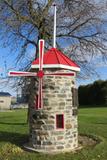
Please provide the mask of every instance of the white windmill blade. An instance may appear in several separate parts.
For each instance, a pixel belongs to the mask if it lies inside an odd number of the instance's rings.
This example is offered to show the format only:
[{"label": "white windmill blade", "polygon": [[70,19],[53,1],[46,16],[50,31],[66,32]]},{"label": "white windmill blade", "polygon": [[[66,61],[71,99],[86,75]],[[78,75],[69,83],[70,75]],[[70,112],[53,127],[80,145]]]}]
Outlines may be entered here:
[{"label": "white windmill blade", "polygon": [[44,40],[42,39],[40,40],[39,41],[39,70],[41,70],[42,72],[43,68],[43,62],[44,48]]},{"label": "white windmill blade", "polygon": [[28,72],[18,71],[9,71],[8,76],[13,77],[30,77],[28,76],[32,77],[37,76],[37,73],[32,72]]},{"label": "white windmill blade", "polygon": [[56,72],[57,73],[47,73],[43,75],[50,76],[74,76],[76,74],[72,73],[68,73],[58,72],[60,73]]},{"label": "white windmill blade", "polygon": [[43,79],[41,78],[39,78],[38,92],[38,105],[37,103],[38,107],[37,106],[38,109],[42,108],[43,104],[43,98],[42,87]]}]

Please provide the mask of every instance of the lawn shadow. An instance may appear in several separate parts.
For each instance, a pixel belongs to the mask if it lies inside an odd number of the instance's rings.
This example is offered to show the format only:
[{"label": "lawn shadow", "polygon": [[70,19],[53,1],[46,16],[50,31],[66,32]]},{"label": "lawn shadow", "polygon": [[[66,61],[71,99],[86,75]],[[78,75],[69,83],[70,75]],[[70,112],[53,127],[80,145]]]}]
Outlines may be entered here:
[{"label": "lawn shadow", "polygon": [[28,143],[28,135],[27,134],[23,134],[10,132],[5,131],[7,132],[1,131],[0,132],[0,142],[9,142],[18,146],[22,148],[23,148],[23,146],[27,141]]},{"label": "lawn shadow", "polygon": [[0,122],[0,124],[7,125],[26,125],[27,123],[28,122],[24,123],[17,123],[5,122]]},{"label": "lawn shadow", "polygon": [[107,122],[96,122],[93,124],[105,125],[107,125]]}]

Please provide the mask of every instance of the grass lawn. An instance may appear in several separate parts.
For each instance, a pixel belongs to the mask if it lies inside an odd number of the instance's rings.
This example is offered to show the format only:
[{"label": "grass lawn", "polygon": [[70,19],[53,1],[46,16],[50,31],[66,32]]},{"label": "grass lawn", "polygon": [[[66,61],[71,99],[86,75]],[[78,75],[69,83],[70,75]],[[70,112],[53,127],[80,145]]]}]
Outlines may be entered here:
[{"label": "grass lawn", "polygon": [[99,144],[93,147],[87,147],[76,153],[69,153],[54,155],[45,155],[37,153],[24,151],[21,147],[26,141],[28,137],[28,127],[26,123],[26,119],[27,111],[25,110],[15,110],[7,112],[0,112],[0,160],[107,160],[107,108],[88,108],[86,109],[80,109],[79,112],[79,133],[84,134],[93,135],[101,138],[102,142]]}]

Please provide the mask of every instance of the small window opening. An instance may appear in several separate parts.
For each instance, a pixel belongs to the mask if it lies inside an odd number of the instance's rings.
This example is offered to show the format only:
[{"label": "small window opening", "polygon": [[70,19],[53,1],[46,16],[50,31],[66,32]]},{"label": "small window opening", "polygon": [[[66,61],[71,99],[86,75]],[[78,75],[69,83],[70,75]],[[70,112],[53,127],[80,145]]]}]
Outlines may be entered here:
[{"label": "small window opening", "polygon": [[56,128],[59,129],[63,129],[64,127],[64,115],[63,114],[60,114],[56,115]]},{"label": "small window opening", "polygon": [[75,109],[76,106],[77,108],[79,104],[78,103],[78,89],[76,88],[72,88],[72,104]]}]

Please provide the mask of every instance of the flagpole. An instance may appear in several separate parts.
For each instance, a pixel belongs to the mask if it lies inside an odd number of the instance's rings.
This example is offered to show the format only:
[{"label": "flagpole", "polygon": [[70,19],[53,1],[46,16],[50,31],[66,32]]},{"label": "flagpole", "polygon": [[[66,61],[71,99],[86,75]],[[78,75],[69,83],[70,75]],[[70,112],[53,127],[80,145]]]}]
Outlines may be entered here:
[{"label": "flagpole", "polygon": [[53,47],[56,48],[56,4],[52,5],[54,6],[54,26],[53,39]]}]

